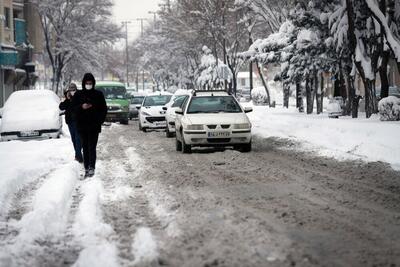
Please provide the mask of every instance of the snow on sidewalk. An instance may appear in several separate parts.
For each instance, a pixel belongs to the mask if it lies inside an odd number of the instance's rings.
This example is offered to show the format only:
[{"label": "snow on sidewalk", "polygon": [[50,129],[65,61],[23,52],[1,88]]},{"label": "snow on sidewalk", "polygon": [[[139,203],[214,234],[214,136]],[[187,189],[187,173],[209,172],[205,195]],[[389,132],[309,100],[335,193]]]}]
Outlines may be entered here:
[{"label": "snow on sidewalk", "polygon": [[75,238],[83,248],[76,263],[74,265],[75,267],[86,266],[108,267],[119,266],[118,257],[118,251],[115,243],[111,242],[110,239],[114,232],[111,226],[103,222],[103,216],[101,208],[101,198],[104,193],[104,189],[101,181],[95,176],[95,177],[84,182],[81,188],[81,193],[83,194],[83,198],[78,209],[73,227],[73,233]]},{"label": "snow on sidewalk", "polygon": [[349,117],[342,117],[338,119],[329,119],[326,113],[319,115],[314,114],[310,115],[300,113],[294,108],[285,109],[280,107],[276,108],[270,108],[263,106],[256,106],[253,113],[248,114],[253,126],[253,133],[263,137],[276,137],[288,139],[302,143],[302,150],[317,152],[318,155],[332,157],[340,160],[355,159],[359,159],[369,162],[380,161],[389,163],[395,170],[400,170],[400,122],[384,122],[380,121],[378,116],[374,116],[369,119],[361,118],[361,113],[359,119],[353,119]]},{"label": "snow on sidewalk", "polygon": [[41,177],[46,175],[59,166],[71,160],[73,153],[73,149],[69,139],[63,138],[62,139],[24,142],[20,141],[4,142],[0,142],[0,215],[5,215],[9,208],[14,194],[26,184],[37,181]]},{"label": "snow on sidewalk", "polygon": [[55,239],[64,233],[66,228],[72,196],[79,176],[80,167],[78,163],[69,163],[51,173],[44,183],[36,192],[34,196],[32,208],[28,213],[24,214],[20,221],[10,223],[20,231],[18,235],[13,243],[3,248],[0,254],[0,263],[18,260],[18,255],[30,251],[33,247],[37,246],[36,241],[50,239]]}]

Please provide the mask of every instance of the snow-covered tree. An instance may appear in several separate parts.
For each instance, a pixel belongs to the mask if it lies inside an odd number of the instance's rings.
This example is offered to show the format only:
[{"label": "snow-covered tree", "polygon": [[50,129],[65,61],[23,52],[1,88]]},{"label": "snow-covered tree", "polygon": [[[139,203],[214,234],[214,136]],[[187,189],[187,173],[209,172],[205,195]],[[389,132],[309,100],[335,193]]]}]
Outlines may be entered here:
[{"label": "snow-covered tree", "polygon": [[112,0],[34,0],[35,4],[39,13],[44,34],[46,50],[53,70],[52,88],[56,93],[58,91],[68,64],[72,63],[83,66],[89,71],[93,68],[101,64],[101,55],[98,48],[101,43],[111,43],[120,37],[120,30],[116,25],[110,22],[111,12],[113,4]]}]

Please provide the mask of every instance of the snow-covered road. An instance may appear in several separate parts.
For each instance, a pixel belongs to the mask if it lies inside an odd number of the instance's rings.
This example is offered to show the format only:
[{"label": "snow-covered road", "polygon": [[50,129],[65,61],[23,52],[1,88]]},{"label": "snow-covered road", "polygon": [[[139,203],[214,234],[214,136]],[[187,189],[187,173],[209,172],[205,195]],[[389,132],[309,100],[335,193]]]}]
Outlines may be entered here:
[{"label": "snow-covered road", "polygon": [[175,151],[174,139],[166,139],[163,132],[138,132],[136,122],[128,126],[115,124],[104,128],[99,145],[99,159],[95,178],[81,180],[82,166],[72,161],[73,153],[69,139],[39,141],[0,143],[1,210],[0,215],[0,266],[258,266],[355,266],[396,264],[400,262],[400,183],[399,174],[384,164],[341,161],[318,157],[306,152],[290,149],[297,144],[285,139],[254,137],[254,152],[246,154],[231,150],[195,150],[193,154],[184,155]]}]

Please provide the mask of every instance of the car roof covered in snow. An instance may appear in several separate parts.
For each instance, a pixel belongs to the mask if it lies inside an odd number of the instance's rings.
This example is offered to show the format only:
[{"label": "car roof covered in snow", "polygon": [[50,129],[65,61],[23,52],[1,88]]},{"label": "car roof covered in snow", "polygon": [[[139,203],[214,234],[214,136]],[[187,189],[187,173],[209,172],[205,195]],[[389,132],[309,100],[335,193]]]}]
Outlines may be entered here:
[{"label": "car roof covered in snow", "polygon": [[229,96],[229,95],[226,91],[218,90],[208,90],[206,91],[195,91],[195,96]]},{"label": "car roof covered in snow", "polygon": [[96,82],[96,87],[125,87],[125,85],[124,84],[120,82],[110,81],[100,81]]},{"label": "car roof covered in snow", "polygon": [[147,96],[153,96],[166,95],[170,95],[168,96],[173,95],[171,93],[164,91],[160,92],[149,93]]}]

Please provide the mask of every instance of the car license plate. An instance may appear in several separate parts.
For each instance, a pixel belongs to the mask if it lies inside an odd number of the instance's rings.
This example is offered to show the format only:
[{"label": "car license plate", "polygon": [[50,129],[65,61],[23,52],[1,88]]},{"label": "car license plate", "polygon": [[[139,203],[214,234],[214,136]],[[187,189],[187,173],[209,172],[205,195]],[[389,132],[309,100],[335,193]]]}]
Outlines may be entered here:
[{"label": "car license plate", "polygon": [[155,122],[155,125],[158,126],[163,127],[161,126],[166,126],[166,121],[162,121],[164,122]]},{"label": "car license plate", "polygon": [[208,132],[208,137],[213,138],[225,138],[230,137],[230,132]]},{"label": "car license plate", "polygon": [[25,132],[21,132],[20,135],[22,137],[30,137],[39,136],[39,132],[37,131],[23,131]]}]

